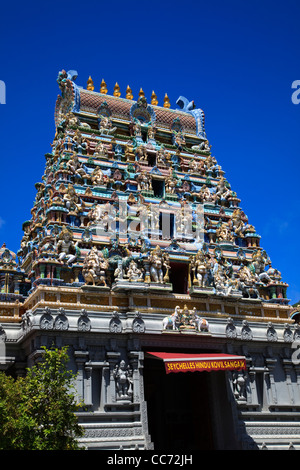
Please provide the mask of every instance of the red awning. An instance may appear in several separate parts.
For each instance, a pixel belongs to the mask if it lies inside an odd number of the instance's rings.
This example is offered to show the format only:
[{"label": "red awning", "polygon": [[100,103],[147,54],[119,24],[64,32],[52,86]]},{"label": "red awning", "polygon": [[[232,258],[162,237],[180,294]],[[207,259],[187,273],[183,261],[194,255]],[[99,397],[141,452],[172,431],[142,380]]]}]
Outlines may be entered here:
[{"label": "red awning", "polygon": [[212,371],[233,370],[237,371],[246,369],[246,360],[244,356],[240,356],[218,353],[220,354],[204,354],[206,353],[199,354],[156,352],[146,352],[149,354],[164,361],[166,372],[167,374],[172,372],[176,373],[179,372]]}]

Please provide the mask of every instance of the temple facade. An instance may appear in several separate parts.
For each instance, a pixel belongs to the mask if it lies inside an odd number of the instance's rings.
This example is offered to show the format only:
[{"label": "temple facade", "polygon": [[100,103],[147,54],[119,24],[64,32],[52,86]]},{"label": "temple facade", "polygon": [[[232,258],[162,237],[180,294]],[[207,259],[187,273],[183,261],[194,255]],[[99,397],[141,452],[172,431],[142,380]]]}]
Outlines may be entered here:
[{"label": "temple facade", "polygon": [[104,79],[97,92],[90,76],[85,87],[77,85],[77,72],[62,70],[57,77],[59,92],[55,108],[55,135],[40,182],[36,183],[36,197],[31,211],[32,217],[23,224],[24,235],[16,254],[3,245],[0,251],[0,342],[2,354],[0,368],[15,376],[22,374],[39,359],[43,346],[68,346],[70,367],[77,375],[78,398],[86,405],[77,415],[86,432],[80,443],[87,449],[134,449],[178,451],[232,449],[300,449],[300,372],[296,346],[300,335],[296,314],[289,305],[287,286],[262,246],[260,237],[244,212],[240,201],[216,158],[206,135],[204,111],[181,95],[173,109],[166,94],[161,106],[154,91],[148,100],[142,89],[135,101],[129,85],[122,98],[119,85],[109,94]]}]

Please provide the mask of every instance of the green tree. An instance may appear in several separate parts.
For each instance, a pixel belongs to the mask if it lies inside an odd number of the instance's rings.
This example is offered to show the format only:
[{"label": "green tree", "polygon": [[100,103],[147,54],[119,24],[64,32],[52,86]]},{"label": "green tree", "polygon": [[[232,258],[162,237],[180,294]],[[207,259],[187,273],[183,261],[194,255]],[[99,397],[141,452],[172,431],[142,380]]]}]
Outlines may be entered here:
[{"label": "green tree", "polygon": [[76,402],[76,395],[73,388],[75,375],[67,369],[68,358],[67,347],[60,349],[44,350],[43,359],[38,364],[27,370],[26,377],[14,380],[3,373],[0,374],[0,449],[45,450],[75,450],[79,448],[78,439],[84,432],[78,421],[76,414],[81,404]]}]

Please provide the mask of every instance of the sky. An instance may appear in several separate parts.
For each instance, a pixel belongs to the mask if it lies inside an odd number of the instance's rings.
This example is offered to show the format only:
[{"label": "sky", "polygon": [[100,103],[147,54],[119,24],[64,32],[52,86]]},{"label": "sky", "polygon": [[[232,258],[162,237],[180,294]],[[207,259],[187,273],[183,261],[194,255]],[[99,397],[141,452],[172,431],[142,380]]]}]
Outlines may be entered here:
[{"label": "sky", "polygon": [[225,172],[225,176],[241,200],[240,206],[261,238],[261,245],[289,285],[288,296],[292,304],[300,300],[299,256],[299,204],[300,104],[292,100],[294,82],[300,79],[300,27],[300,0],[242,0],[195,0],[111,1],[29,1],[17,1],[1,4],[0,52],[0,79],[5,85],[5,104],[0,103],[0,242],[16,253],[20,246],[23,222],[30,219],[36,191],[35,183],[41,181],[46,161],[44,155],[50,151],[55,132],[54,109],[59,90],[56,80],[59,70],[78,70],[77,85],[85,87],[90,75],[94,81],[95,91],[99,91],[101,80],[105,79],[110,95],[117,81],[125,98],[127,84],[131,86],[135,100],[141,87],[149,101],[154,90],[161,106],[166,92],[175,110],[178,96],[184,96],[204,111],[206,132],[213,154]]}]

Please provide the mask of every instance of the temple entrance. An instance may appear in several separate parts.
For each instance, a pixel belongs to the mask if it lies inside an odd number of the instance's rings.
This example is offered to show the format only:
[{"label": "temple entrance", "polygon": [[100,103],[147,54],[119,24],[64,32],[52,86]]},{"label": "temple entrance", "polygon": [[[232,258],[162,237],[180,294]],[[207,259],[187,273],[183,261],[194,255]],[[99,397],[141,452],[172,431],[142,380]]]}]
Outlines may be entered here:
[{"label": "temple entrance", "polygon": [[149,431],[155,450],[181,451],[204,450],[208,450],[213,449],[212,434],[210,427],[211,420],[209,406],[208,386],[207,385],[208,373],[195,373],[191,372],[183,373],[166,374],[162,361],[147,359],[147,373],[145,373],[145,395],[147,403],[148,415]]},{"label": "temple entrance", "polygon": [[166,374],[163,361],[145,358],[144,379],[145,399],[147,403],[147,408],[149,432],[155,451],[183,452],[201,450],[207,450],[236,449],[233,427],[232,414],[226,392],[225,372],[191,372]]}]

